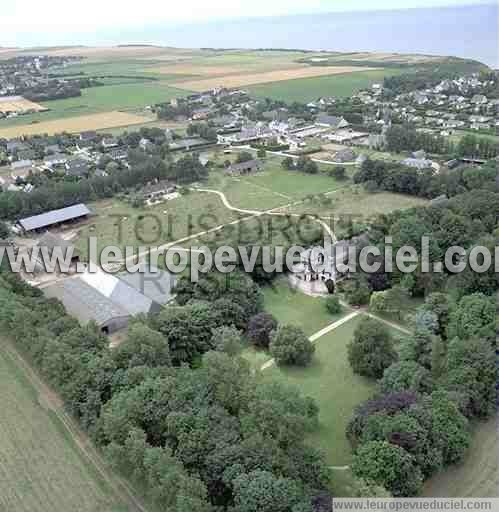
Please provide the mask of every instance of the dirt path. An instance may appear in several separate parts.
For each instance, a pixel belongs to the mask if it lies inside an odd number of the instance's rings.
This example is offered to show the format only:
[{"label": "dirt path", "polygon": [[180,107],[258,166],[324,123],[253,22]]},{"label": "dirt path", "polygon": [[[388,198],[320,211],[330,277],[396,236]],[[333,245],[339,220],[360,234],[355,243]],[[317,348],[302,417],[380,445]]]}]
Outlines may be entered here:
[{"label": "dirt path", "polygon": [[[336,321],[315,333],[308,338],[313,344],[319,339],[325,335],[336,329],[354,318],[362,313],[359,309],[350,313],[344,317]],[[261,366],[259,370],[264,371],[271,367],[275,365],[275,359],[272,358]]]},{"label": "dirt path", "polygon": [[392,322],[381,317],[377,315],[367,312],[364,313],[371,318],[372,318],[385,324],[388,326],[401,332],[408,335],[412,335],[413,333],[412,331],[394,322]]},{"label": "dirt path", "polygon": [[357,310],[352,312],[346,316],[324,328],[320,330],[311,336],[309,338],[311,342],[314,342],[342,325],[347,322],[359,315],[360,311]]},{"label": "dirt path", "polygon": [[[303,200],[299,200],[285,205],[266,210],[253,210],[243,209],[233,206],[229,201],[224,193],[218,190],[212,189],[194,188],[190,190],[217,194],[221,199],[225,207],[233,211],[245,214],[256,216],[268,215],[281,216],[303,217],[305,215],[287,213],[278,211],[284,208],[288,208],[303,203]],[[315,218],[316,217],[310,216],[321,225],[324,230],[331,238],[334,244],[337,240],[337,239],[332,229],[324,220]]]},{"label": "dirt path", "polygon": [[120,500],[127,505],[130,511],[137,512],[148,512],[144,505],[135,495],[130,485],[124,480],[112,472],[105,461],[86,434],[80,430],[74,421],[63,409],[63,403],[59,396],[43,381],[17,350],[9,340],[2,338],[2,348],[24,374],[39,395],[40,404],[53,412],[57,417],[79,450],[83,458],[87,460]]}]

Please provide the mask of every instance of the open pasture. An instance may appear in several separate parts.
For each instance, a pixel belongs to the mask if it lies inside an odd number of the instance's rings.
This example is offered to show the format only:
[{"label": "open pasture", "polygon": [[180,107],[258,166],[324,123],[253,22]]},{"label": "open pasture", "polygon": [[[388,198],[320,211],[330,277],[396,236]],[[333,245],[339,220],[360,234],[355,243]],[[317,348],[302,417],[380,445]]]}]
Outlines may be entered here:
[{"label": "open pasture", "polygon": [[[10,119],[0,120],[0,131],[4,128],[38,123],[71,117],[114,111],[129,111],[134,113],[142,111],[144,107],[168,101],[173,98],[183,96],[185,92],[171,87],[165,82],[156,81],[144,83],[132,83],[118,84],[96,87],[82,90],[81,96],[44,102],[40,104],[50,110],[46,112],[25,115]],[[95,129],[103,128],[107,126],[93,126],[85,129]],[[114,124],[110,126],[121,126],[128,123],[120,123],[119,125]],[[61,125],[59,132],[64,129]],[[39,129],[36,133],[40,133]]]},{"label": "open pasture", "polygon": [[122,112],[114,111],[83,116],[71,117],[63,119],[42,122],[31,124],[14,126],[5,128],[0,127],[0,138],[5,138],[9,139],[24,135],[45,134],[54,134],[64,132],[76,133],[88,130],[100,130],[110,128],[140,124],[152,119],[143,116]]},{"label": "open pasture", "polygon": [[0,340],[0,381],[2,389],[0,396],[0,408],[2,415],[0,426],[0,511],[29,512],[49,511],[54,512],[124,512],[129,510],[114,494],[105,481],[100,478],[97,472],[83,456],[79,448],[70,436],[54,411],[54,407],[62,407],[33,387],[15,360],[5,348],[4,340]]},{"label": "open pasture", "polygon": [[[368,87],[374,83],[382,82],[384,77],[402,73],[400,69],[377,69],[355,66],[345,67],[351,71],[337,73],[331,72],[336,68],[327,66],[312,69],[330,70],[330,73],[322,73],[327,76],[317,75],[292,79],[258,85],[252,85],[247,88],[248,93],[254,97],[267,98],[289,102],[309,102],[325,96],[347,97],[360,90]],[[335,69],[346,69],[342,65]]]},{"label": "open pasture", "polygon": [[[234,88],[245,87],[251,85],[264,84],[299,79],[351,73],[358,72],[359,68],[350,66],[324,67],[318,67],[306,66],[302,67],[248,74],[234,74],[207,79],[180,81],[173,84],[176,87],[193,91],[203,91],[211,89],[221,85],[228,88]],[[362,68],[366,71],[372,71],[374,68]]]},{"label": "open pasture", "polygon": [[135,208],[124,202],[117,200],[104,200],[91,205],[96,214],[79,230],[77,246],[85,257],[88,253],[88,237],[96,237],[98,252],[107,246],[118,246],[123,250],[126,246],[135,247],[156,247],[205,231],[220,225],[228,223],[239,218],[238,214],[224,207],[219,197],[213,194],[193,192],[187,195],[149,207]]},{"label": "open pasture", "polygon": [[6,113],[11,112],[21,113],[30,111],[37,112],[46,110],[46,108],[36,103],[26,99],[21,96],[7,96],[5,97],[0,97],[0,112]]},{"label": "open pasture", "polygon": [[309,198],[301,204],[290,207],[282,210],[288,213],[307,214],[316,215],[327,218],[345,215],[356,215],[368,218],[381,214],[387,214],[395,211],[430,204],[427,200],[413,196],[409,196],[388,192],[369,193],[359,186],[346,186],[340,190],[329,194],[330,201],[322,201],[321,197]]},{"label": "open pasture", "polygon": [[323,450],[326,455],[328,463],[333,466],[341,466],[350,465],[352,458],[352,450],[345,433],[346,428],[356,406],[371,397],[377,387],[375,382],[354,374],[348,361],[347,347],[360,320],[359,316],[347,322],[316,341],[316,352],[311,365],[306,368],[285,368],[273,367],[264,373],[267,377],[299,388],[304,395],[312,397],[320,407],[318,430],[310,434],[309,441],[319,448]]}]

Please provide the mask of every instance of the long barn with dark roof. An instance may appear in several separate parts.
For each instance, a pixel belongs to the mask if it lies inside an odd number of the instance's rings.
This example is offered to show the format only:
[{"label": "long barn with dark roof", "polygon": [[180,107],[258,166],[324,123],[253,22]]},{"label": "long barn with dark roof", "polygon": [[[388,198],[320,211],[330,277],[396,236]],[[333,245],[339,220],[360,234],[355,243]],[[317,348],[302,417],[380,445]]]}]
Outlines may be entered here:
[{"label": "long barn with dark roof", "polygon": [[42,214],[29,217],[19,220],[18,223],[24,232],[40,231],[63,224],[87,218],[92,212],[83,204],[78,204],[72,206],[56,210],[53,210]]}]

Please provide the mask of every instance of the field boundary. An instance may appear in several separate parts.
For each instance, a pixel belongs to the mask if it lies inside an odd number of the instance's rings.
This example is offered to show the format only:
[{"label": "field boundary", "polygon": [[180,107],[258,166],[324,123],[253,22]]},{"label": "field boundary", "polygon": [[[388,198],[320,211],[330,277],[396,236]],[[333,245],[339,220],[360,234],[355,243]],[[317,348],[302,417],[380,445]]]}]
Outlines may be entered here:
[{"label": "field boundary", "polygon": [[81,455],[84,463],[88,463],[91,467],[108,486],[119,500],[128,505],[131,510],[138,512],[149,512],[135,494],[130,485],[117,475],[113,473],[86,434],[80,430],[68,413],[62,408],[62,400],[36,372],[8,338],[2,336],[2,347],[7,356],[27,380],[35,392],[46,401],[51,411],[65,431],[68,436]]},{"label": "field boundary", "polygon": [[353,73],[375,71],[383,68],[355,66],[339,66],[317,67],[309,66],[310,67],[284,69],[272,71],[256,72],[252,74],[230,74],[226,75],[200,78],[196,80],[177,81],[171,84],[174,88],[192,90],[200,92],[222,85],[228,88],[236,88],[250,86],[270,84],[287,81],[316,78],[327,76],[346,75]]}]

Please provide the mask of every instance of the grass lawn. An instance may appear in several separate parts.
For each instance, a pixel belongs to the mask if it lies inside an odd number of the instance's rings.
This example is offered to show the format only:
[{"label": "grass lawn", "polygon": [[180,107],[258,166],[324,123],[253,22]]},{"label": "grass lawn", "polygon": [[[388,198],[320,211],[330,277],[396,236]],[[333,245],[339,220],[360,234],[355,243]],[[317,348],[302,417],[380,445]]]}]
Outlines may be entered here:
[{"label": "grass lawn", "polygon": [[112,85],[83,89],[80,97],[49,101],[40,103],[45,107],[51,109],[47,112],[20,116],[14,118],[0,121],[0,128],[5,127],[22,125],[68,117],[108,111],[141,109],[146,106],[168,101],[176,97],[183,96],[187,92],[171,87],[166,82],[157,82],[137,83]]},{"label": "grass lawn", "polygon": [[[258,174],[238,177],[227,177],[222,169],[215,169],[211,172],[209,180],[204,186],[224,192],[232,205],[239,208],[258,210],[268,210],[303,199],[307,196],[335,190],[346,185],[347,181],[338,181],[328,175],[321,169],[317,175],[311,175],[299,172],[287,171],[281,167],[282,158],[274,156],[268,156],[265,162],[264,170]],[[234,161],[234,155],[222,155],[217,157],[216,161],[224,160],[228,156]]]},{"label": "grass lawn", "polygon": [[216,169],[211,172],[208,182],[202,187],[218,190],[224,193],[231,205],[238,208],[256,210],[266,210],[284,205],[290,202],[288,197],[284,195],[276,193],[267,187],[253,183],[245,177],[233,178],[225,175],[224,171],[220,169]]},{"label": "grass lawn", "polygon": [[[275,317],[281,325],[290,324],[298,325],[309,336],[346,315],[350,311],[345,309],[339,315],[332,315],[326,311],[324,297],[311,297],[291,288],[286,277],[281,276],[270,286],[262,288],[264,295],[264,309]],[[243,357],[248,360],[253,368],[258,369],[272,357],[267,352],[248,346],[243,353]]]},{"label": "grass lawn", "polygon": [[43,511],[60,512],[76,511],[81,512],[124,512],[129,509],[120,503],[106,483],[99,478],[96,472],[82,456],[79,449],[69,436],[55,413],[46,402],[45,398],[37,392],[8,353],[1,349],[0,354],[0,380],[2,391],[0,395],[0,409],[2,413],[2,420],[0,424],[0,454],[1,468],[0,489],[0,511],[37,512]]},{"label": "grass lawn", "polygon": [[276,157],[268,158],[268,163],[266,163],[264,172],[244,178],[245,182],[265,187],[277,193],[282,194],[294,200],[302,199],[311,194],[316,194],[323,193],[335,190],[344,186],[347,182],[338,181],[327,175],[321,168],[318,174],[312,175],[300,172],[284,170],[281,166],[282,158]]},{"label": "grass lawn", "polygon": [[82,251],[84,260],[87,253],[88,240],[90,236],[96,237],[99,252],[105,246],[114,245],[123,249],[125,246],[140,247],[138,246],[152,247],[160,245],[210,229],[238,218],[237,213],[225,208],[217,195],[205,193],[193,193],[150,207],[136,209],[124,202],[116,200],[105,200],[91,205],[96,214],[79,232],[78,248]]},{"label": "grass lawn", "polygon": [[294,324],[300,326],[308,336],[309,336],[344,316],[348,311],[335,315],[328,313],[325,306],[326,299],[322,297],[312,297],[294,289],[290,286],[286,277],[282,276],[274,281],[273,285],[263,288],[264,298],[264,309],[276,317],[280,324]]},{"label": "grass lawn", "polygon": [[472,444],[463,462],[446,470],[430,479],[424,487],[422,495],[426,497],[499,497],[499,466],[497,454],[498,439],[497,422],[497,415],[486,422],[481,422],[474,425]]},{"label": "grass lawn", "polygon": [[390,76],[402,73],[404,70],[390,69],[378,69],[380,70],[362,71],[350,73],[312,78],[297,79],[252,86],[246,88],[249,94],[256,97],[265,98],[265,97],[288,102],[307,102],[312,101],[324,96],[346,97],[350,96],[355,92],[368,87],[374,83],[382,82],[385,76]]},{"label": "grass lawn", "polygon": [[359,186],[347,186],[329,196],[331,200],[331,204],[325,204],[318,199],[310,199],[301,204],[285,209],[291,213],[308,214],[319,215],[323,217],[333,217],[343,215],[356,215],[369,218],[379,214],[386,214],[396,210],[428,205],[428,201],[421,198],[388,192],[369,193]]},{"label": "grass lawn", "polygon": [[353,374],[347,358],[347,346],[361,318],[358,316],[316,341],[316,352],[312,365],[304,369],[292,368],[280,368],[274,367],[268,371],[268,377],[299,388],[304,395],[314,398],[320,408],[319,419],[320,423],[319,430],[309,435],[309,440],[326,454],[328,463],[334,466],[350,465],[352,458],[351,448],[345,434],[345,430],[355,407],[370,397],[375,390],[375,382]]}]

